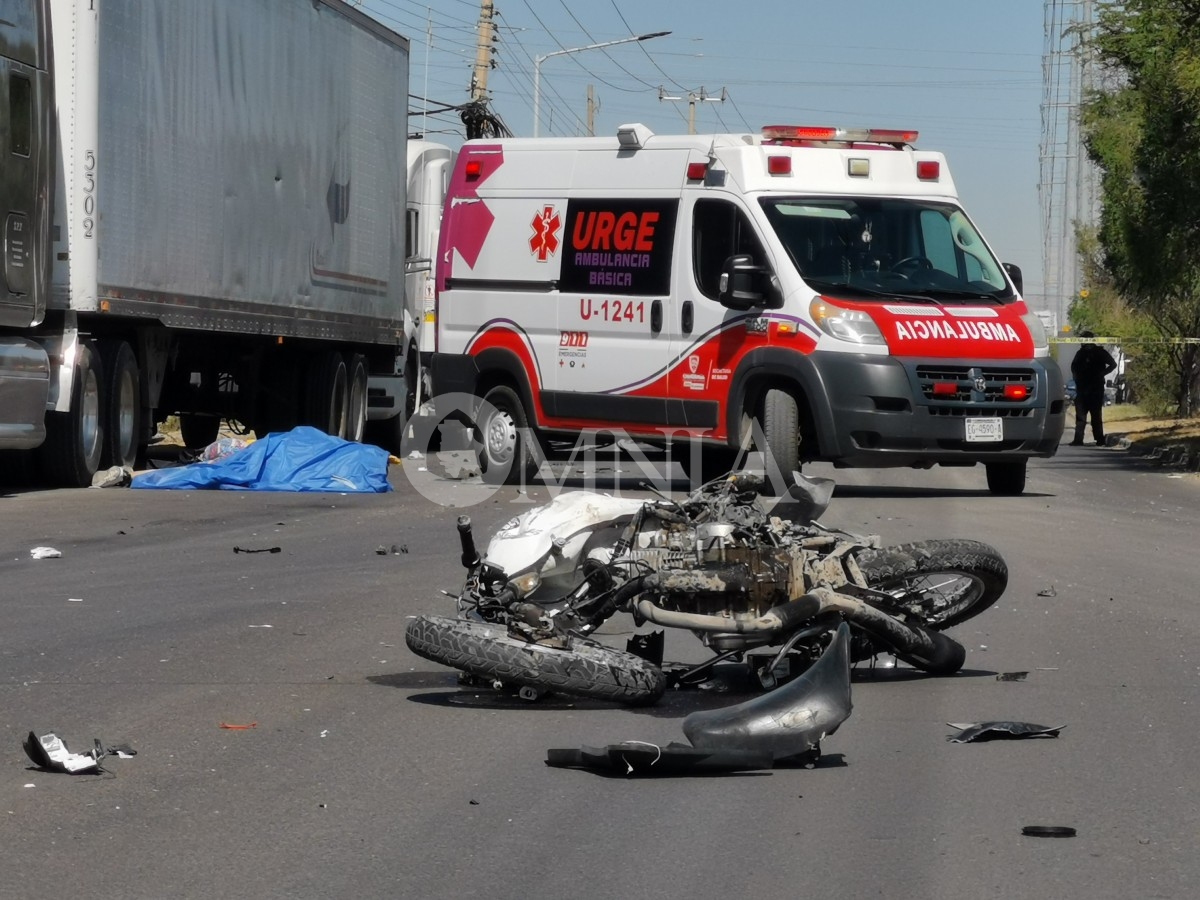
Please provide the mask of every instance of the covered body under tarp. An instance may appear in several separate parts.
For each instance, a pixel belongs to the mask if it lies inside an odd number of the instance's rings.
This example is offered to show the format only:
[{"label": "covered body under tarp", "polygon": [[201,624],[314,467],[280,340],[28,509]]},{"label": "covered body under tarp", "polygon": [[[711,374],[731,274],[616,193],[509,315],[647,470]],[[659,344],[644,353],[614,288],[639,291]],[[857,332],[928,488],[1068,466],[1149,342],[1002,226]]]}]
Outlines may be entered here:
[{"label": "covered body under tarp", "polygon": [[135,475],[131,486],[136,489],[209,489],[262,491],[383,493],[392,490],[387,478],[389,454],[379,447],[351,442],[328,435],[310,426],[300,426],[288,432],[272,433],[229,455],[212,462],[201,462],[182,467],[155,470]]}]

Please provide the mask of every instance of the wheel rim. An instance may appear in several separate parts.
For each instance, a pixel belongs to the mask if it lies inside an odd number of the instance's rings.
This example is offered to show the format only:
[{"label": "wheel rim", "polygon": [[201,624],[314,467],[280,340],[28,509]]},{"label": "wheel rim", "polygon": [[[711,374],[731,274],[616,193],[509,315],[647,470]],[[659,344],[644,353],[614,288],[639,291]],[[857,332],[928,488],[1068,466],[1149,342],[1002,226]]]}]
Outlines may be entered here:
[{"label": "wheel rim", "polygon": [[985,592],[985,585],[979,577],[958,572],[947,571],[926,573],[908,577],[888,585],[882,589],[895,597],[903,608],[910,611],[929,626],[935,626],[954,618],[978,602]]},{"label": "wheel rim", "polygon": [[502,466],[511,461],[515,456],[518,435],[514,419],[507,411],[497,410],[487,422],[484,431],[484,441],[489,465]]},{"label": "wheel rim", "polygon": [[117,411],[113,422],[117,435],[117,445],[123,460],[132,458],[136,437],[135,433],[136,407],[135,387],[133,375],[127,371],[121,375],[118,387]]},{"label": "wheel rim", "polygon": [[100,391],[99,380],[94,369],[88,369],[82,386],[80,410],[80,444],[86,459],[91,460],[100,453]]}]

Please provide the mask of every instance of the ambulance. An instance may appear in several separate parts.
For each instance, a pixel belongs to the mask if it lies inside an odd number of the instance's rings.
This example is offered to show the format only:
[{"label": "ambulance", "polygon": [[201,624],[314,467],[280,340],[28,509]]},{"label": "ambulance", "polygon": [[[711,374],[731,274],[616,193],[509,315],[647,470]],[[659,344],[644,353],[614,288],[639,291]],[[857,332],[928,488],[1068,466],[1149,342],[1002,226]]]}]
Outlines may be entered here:
[{"label": "ambulance", "polygon": [[1020,268],[1000,263],[961,205],[944,155],[916,148],[917,131],[769,125],[758,134],[658,135],[639,123],[606,137],[468,141],[460,149],[449,182],[436,263],[436,345],[431,360],[433,393],[479,398],[477,429],[484,472],[511,482],[529,475],[549,441],[603,432],[670,448],[694,478],[727,470],[748,447],[761,451],[773,471],[791,473],[812,460],[847,467],[984,466],[989,490],[1005,496],[1024,492],[1028,459],[1054,455],[1065,423],[1064,390],[1041,320],[1023,301]]}]

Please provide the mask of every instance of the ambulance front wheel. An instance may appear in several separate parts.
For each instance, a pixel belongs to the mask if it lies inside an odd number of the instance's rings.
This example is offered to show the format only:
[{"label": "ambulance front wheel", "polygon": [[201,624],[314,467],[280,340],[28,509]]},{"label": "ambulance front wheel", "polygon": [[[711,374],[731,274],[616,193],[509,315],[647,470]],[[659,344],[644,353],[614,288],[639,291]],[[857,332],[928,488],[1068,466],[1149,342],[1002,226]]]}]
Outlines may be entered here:
[{"label": "ambulance front wheel", "polygon": [[764,447],[760,448],[767,457],[766,461],[768,474],[776,466],[786,485],[790,486],[792,482],[792,473],[800,470],[799,439],[799,410],[796,398],[785,390],[771,388],[764,393],[759,419]]},{"label": "ambulance front wheel", "polygon": [[526,483],[536,475],[541,459],[541,449],[530,427],[520,398],[512,388],[506,385],[499,385],[489,390],[484,396],[478,429],[480,468],[484,481],[494,484],[513,484]]}]

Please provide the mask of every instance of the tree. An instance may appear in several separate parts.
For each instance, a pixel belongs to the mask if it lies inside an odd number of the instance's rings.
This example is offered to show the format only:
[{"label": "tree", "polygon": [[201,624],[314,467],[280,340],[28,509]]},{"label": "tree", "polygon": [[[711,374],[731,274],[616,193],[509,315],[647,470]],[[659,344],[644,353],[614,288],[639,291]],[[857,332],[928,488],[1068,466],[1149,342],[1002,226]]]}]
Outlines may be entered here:
[{"label": "tree", "polygon": [[[1131,309],[1143,315],[1167,339],[1200,337],[1200,2],[1193,0],[1109,0],[1100,4],[1098,21],[1084,43],[1105,71],[1107,87],[1086,98],[1081,109],[1081,123],[1088,154],[1100,169],[1102,203],[1098,236],[1103,267]],[[1196,413],[1196,395],[1200,382],[1200,343],[1164,343],[1174,367],[1176,413],[1186,417]]]}]

